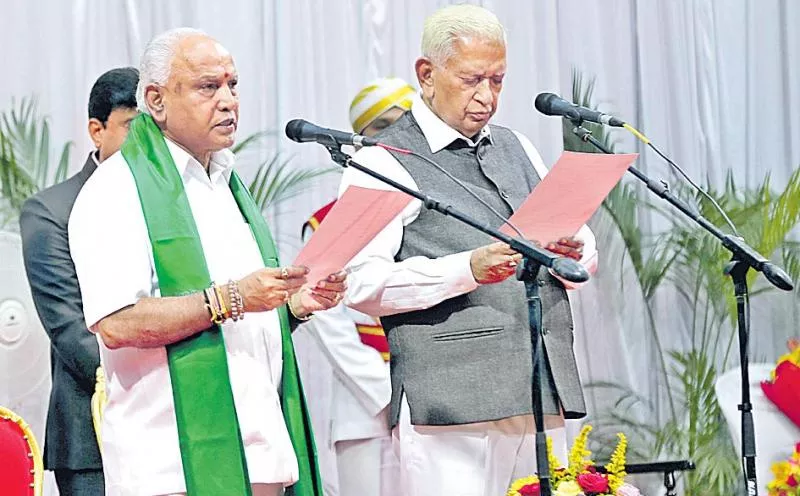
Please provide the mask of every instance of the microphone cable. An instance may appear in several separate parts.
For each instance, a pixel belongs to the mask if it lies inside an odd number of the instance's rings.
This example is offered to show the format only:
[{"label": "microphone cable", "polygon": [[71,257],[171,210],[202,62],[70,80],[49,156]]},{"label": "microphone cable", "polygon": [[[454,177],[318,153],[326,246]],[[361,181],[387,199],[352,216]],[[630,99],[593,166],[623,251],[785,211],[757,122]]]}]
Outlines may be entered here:
[{"label": "microphone cable", "polygon": [[741,237],[735,225],[714,198],[693,181],[689,175],[677,164],[658,149],[649,138],[626,122],[622,127],[626,129],[638,139],[650,148],[682,176],[689,184],[712,204],[728,225],[736,237]]},{"label": "microphone cable", "polygon": [[520,230],[510,220],[481,198],[464,183],[436,162],[423,155],[408,149],[399,148],[380,143],[376,145],[388,151],[415,157],[429,164],[439,171],[467,192],[471,196],[488,209],[506,225],[508,225],[522,240],[527,240]]}]

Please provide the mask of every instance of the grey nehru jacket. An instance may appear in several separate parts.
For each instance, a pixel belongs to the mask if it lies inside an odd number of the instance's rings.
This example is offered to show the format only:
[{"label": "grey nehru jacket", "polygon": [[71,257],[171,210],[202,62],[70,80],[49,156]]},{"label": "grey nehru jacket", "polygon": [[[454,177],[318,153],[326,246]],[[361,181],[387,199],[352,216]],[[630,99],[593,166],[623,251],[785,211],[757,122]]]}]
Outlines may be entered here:
[{"label": "grey nehru jacket", "polygon": [[[391,425],[397,424],[402,394],[406,395],[413,425],[453,425],[494,420],[531,413],[532,383],[532,349],[525,289],[522,283],[512,278],[500,283],[480,286],[473,291],[444,301],[430,308],[387,316],[381,319],[390,344],[392,390]],[[474,147],[461,138],[434,154],[410,111],[378,136],[382,143],[413,150],[437,162],[505,216],[510,216],[539,182],[539,177],[516,135],[507,128],[495,126]],[[573,325],[569,303],[563,285],[543,269],[538,277],[543,307],[544,342],[548,367],[543,396],[545,414],[558,414],[561,408],[568,419],[585,416],[585,405],[573,351]],[[422,208],[419,216],[404,228],[401,247],[395,258],[397,262],[422,255],[432,259],[477,248],[493,242],[492,238],[452,219]],[[422,191],[491,226],[500,226],[500,220],[440,171],[412,156],[393,154]]]}]

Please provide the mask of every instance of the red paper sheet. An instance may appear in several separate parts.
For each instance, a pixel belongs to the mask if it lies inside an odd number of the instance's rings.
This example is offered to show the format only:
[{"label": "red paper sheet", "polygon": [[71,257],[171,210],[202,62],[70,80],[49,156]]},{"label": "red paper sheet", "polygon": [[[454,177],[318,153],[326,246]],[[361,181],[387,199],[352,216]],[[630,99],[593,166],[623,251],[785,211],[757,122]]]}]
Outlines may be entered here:
[{"label": "red paper sheet", "polygon": [[294,265],[304,265],[312,269],[307,277],[310,284],[314,284],[331,274],[340,271],[359,252],[410,203],[412,197],[398,191],[389,191],[350,186],[332,208],[295,260]]},{"label": "red paper sheet", "polygon": [[[537,241],[544,245],[564,237],[571,237],[585,224],[638,156],[638,154],[603,154],[564,152],[542,181],[538,184],[516,212],[511,216],[510,221],[521,230],[527,239]],[[513,236],[518,236],[508,225],[503,225],[500,231]]]}]

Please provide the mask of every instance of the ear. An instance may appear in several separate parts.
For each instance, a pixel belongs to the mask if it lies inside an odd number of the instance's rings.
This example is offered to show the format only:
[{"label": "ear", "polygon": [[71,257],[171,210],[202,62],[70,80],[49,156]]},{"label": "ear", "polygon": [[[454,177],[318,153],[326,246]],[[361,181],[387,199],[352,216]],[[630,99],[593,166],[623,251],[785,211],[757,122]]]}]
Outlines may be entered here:
[{"label": "ear", "polygon": [[424,97],[429,101],[433,96],[434,90],[433,77],[434,65],[427,57],[420,57],[415,63],[415,70],[418,82],[422,91]]},{"label": "ear", "polygon": [[88,122],[88,131],[90,138],[95,146],[95,148],[100,148],[102,141],[102,135],[105,128],[102,122],[95,118],[90,118]]},{"label": "ear", "polygon": [[165,99],[161,89],[158,85],[150,84],[145,89],[145,102],[149,110],[151,115],[156,122],[160,123],[166,121]]}]

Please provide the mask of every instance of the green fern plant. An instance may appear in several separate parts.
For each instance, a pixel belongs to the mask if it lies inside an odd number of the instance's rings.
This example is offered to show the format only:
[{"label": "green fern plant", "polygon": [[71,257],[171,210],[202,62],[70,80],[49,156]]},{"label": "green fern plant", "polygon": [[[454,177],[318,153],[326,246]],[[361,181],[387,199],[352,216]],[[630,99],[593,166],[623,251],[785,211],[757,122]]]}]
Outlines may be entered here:
[{"label": "green fern plant", "polygon": [[26,198],[38,191],[65,179],[68,171],[69,149],[72,143],[68,142],[60,146],[60,154],[56,163],[51,160],[50,132],[48,118],[39,115],[37,101],[34,97],[21,99],[19,103],[12,99],[11,109],[0,113],[0,190],[2,194],[0,201],[0,227],[16,226],[20,210]]}]

